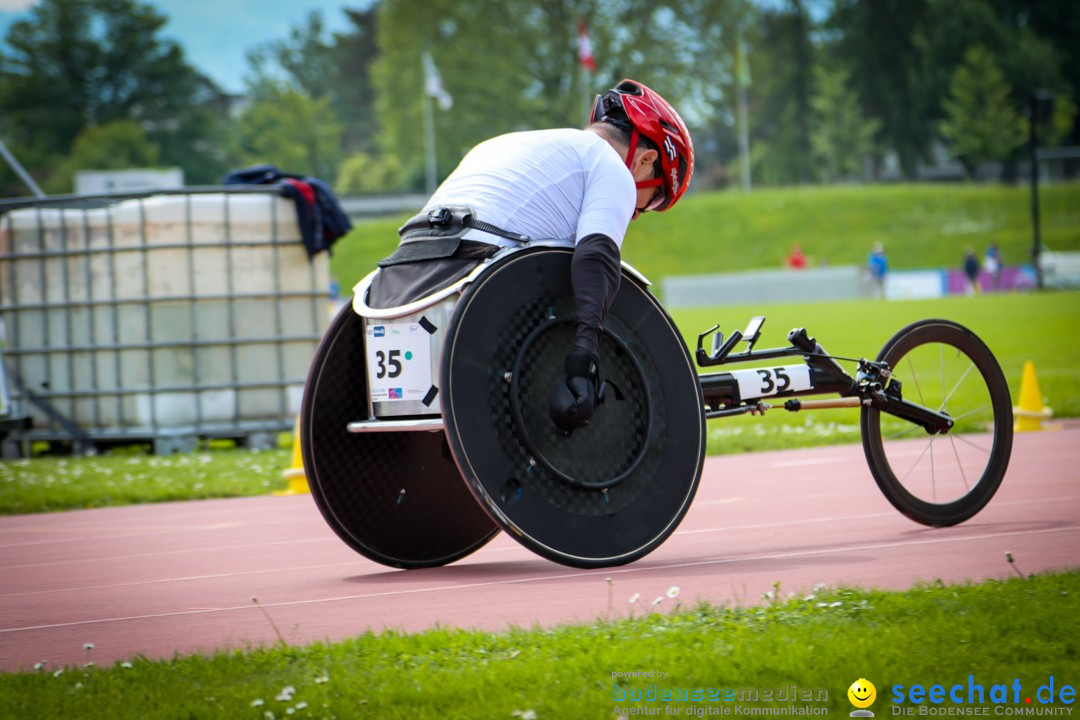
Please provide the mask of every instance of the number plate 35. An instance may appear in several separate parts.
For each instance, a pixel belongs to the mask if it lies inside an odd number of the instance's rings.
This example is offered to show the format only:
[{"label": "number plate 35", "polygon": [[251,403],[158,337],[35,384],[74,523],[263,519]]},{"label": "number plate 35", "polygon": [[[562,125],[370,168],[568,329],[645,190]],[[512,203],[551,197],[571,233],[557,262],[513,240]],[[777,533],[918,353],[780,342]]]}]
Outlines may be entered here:
[{"label": "number plate 35", "polygon": [[371,399],[376,402],[415,401],[423,399],[432,386],[430,335],[419,323],[372,323],[367,326],[366,341],[367,368]]},{"label": "number plate 35", "polygon": [[788,366],[735,371],[731,373],[738,383],[740,398],[745,400],[776,395],[785,392],[811,390],[812,386],[809,367],[804,364]]}]

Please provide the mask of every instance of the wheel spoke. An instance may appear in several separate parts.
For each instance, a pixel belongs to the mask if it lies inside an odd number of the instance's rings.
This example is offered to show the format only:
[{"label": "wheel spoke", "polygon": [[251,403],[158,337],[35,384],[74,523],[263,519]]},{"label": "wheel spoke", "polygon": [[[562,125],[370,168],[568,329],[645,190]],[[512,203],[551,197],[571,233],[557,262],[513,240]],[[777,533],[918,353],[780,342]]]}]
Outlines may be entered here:
[{"label": "wheel spoke", "polygon": [[986,404],[979,407],[956,416],[950,416],[954,422],[972,415],[986,411],[988,409],[992,409],[991,405]]},{"label": "wheel spoke", "polygon": [[919,395],[920,403],[925,406],[919,380],[910,355],[908,355],[907,358],[908,365],[911,375],[912,380],[915,384],[917,393]]},{"label": "wheel spoke", "polygon": [[887,439],[894,440],[900,439],[909,434],[917,430],[923,429],[922,427],[916,424],[912,423],[905,430],[899,431],[893,434],[888,436]]},{"label": "wheel spoke", "polygon": [[932,499],[936,502],[937,498],[936,495],[936,479],[933,448],[933,436],[931,436],[931,440],[929,444],[930,463],[931,483]]},{"label": "wheel spoke", "polygon": [[950,436],[950,441],[960,474],[966,491],[970,491],[970,486],[967,479],[963,464],[960,459],[958,450],[956,446],[956,439],[954,436]]},{"label": "wheel spoke", "polygon": [[947,405],[948,398],[945,391],[945,372],[944,343],[939,346],[939,363],[941,375],[941,397],[944,398],[938,412],[942,412]]},{"label": "wheel spoke", "polygon": [[929,441],[924,449],[914,461],[911,466],[900,481],[903,485],[911,475],[915,468],[926,454],[928,450],[932,447],[935,437],[936,436],[931,436]]},{"label": "wheel spoke", "polygon": [[961,435],[952,435],[949,437],[954,437],[968,445],[988,455],[992,454],[992,449],[986,448],[970,440],[967,436]]},{"label": "wheel spoke", "polygon": [[[956,391],[975,367],[974,363],[970,363],[968,367],[949,393],[945,397],[939,410],[940,413],[946,407],[948,402]],[[944,382],[943,384],[943,394],[944,392]]]}]

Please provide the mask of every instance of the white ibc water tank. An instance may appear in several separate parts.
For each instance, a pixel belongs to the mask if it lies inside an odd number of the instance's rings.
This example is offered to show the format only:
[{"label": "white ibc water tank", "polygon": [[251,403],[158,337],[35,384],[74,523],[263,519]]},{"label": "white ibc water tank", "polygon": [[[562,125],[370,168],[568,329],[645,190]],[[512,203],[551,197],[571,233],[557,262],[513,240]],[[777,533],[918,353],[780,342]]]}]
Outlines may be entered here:
[{"label": "white ibc water tank", "polygon": [[13,210],[0,218],[0,309],[6,326],[6,360],[21,381],[24,402],[32,395],[33,437],[58,440],[65,434],[56,414],[96,439],[151,438],[161,434],[241,436],[254,431],[289,430],[296,413],[310,358],[327,324],[328,258],[324,252],[309,262],[300,234],[293,202],[270,191],[171,194],[124,200],[107,207],[78,208],[38,206]]}]

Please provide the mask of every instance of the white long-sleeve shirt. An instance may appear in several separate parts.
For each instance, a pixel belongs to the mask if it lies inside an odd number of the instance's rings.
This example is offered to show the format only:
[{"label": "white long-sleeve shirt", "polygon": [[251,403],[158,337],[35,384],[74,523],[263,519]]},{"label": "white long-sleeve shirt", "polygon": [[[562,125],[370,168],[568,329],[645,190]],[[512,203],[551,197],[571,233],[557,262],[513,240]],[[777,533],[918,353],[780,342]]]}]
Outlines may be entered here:
[{"label": "white long-sleeve shirt", "polygon": [[[524,234],[542,243],[574,247],[583,237],[598,233],[611,238],[620,248],[635,209],[636,183],[624,161],[610,144],[594,132],[574,129],[553,129],[511,133],[494,137],[474,147],[425,204],[424,212],[445,205],[467,205],[475,211],[475,218],[505,230]],[[473,228],[463,237],[504,246],[516,246],[514,242]]]}]

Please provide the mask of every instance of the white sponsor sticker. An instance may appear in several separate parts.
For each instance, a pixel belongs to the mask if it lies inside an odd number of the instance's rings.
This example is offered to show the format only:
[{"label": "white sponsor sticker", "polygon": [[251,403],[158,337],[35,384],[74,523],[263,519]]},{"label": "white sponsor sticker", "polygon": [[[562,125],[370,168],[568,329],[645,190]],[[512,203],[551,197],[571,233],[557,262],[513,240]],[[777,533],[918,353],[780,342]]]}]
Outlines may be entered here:
[{"label": "white sponsor sticker", "polygon": [[369,386],[372,400],[376,402],[410,401],[422,401],[432,387],[431,366],[430,335],[419,323],[388,323],[384,324],[367,324],[366,351]]},{"label": "white sponsor sticker", "polygon": [[730,374],[737,380],[741,399],[745,400],[776,395],[783,392],[792,391],[802,391],[812,389],[809,367],[805,364],[770,368],[734,371]]}]

